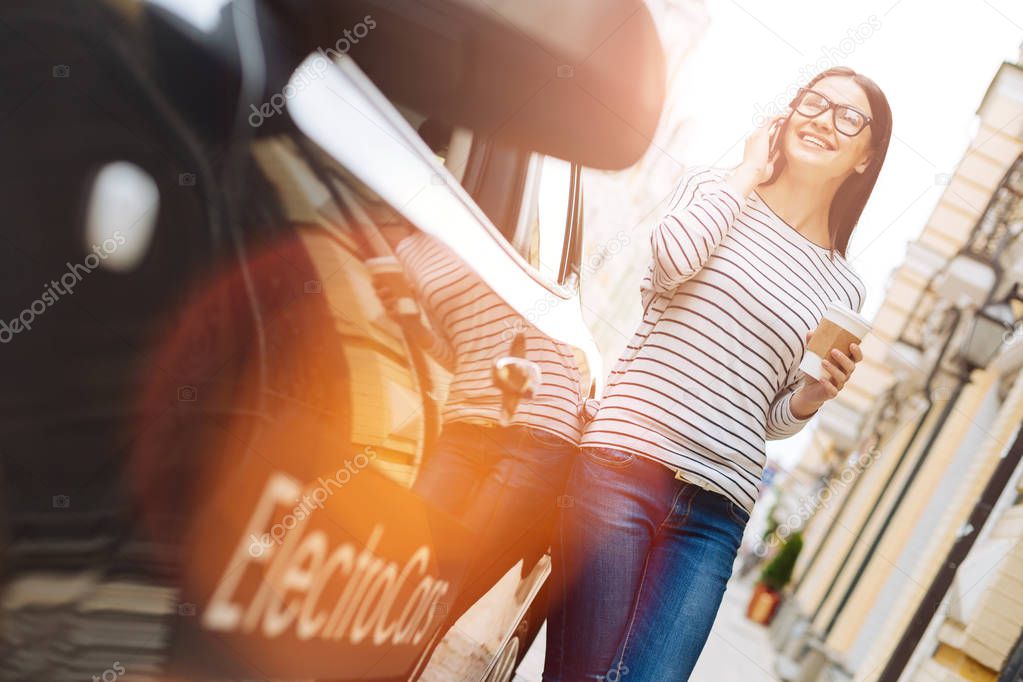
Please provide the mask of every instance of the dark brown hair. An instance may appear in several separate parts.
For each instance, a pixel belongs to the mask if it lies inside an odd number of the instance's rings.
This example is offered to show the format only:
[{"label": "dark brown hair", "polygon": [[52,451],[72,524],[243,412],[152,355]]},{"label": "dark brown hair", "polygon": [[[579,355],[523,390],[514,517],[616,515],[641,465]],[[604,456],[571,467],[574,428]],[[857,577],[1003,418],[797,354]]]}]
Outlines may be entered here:
[{"label": "dark brown hair", "polygon": [[[811,87],[823,78],[836,76],[852,78],[862,89],[866,95],[870,106],[872,120],[869,126],[873,153],[866,169],[863,173],[854,172],[845,180],[836,192],[829,210],[829,237],[832,259],[836,250],[845,258],[849,239],[875,186],[878,175],[885,159],[892,130],[892,113],[886,97],[874,81],[850,68],[838,66],[828,69],[814,76],[805,87]],[[772,176],[763,184],[771,184],[777,179],[787,163],[783,151],[775,162]],[[779,139],[784,139],[791,113],[778,131]],[[794,109],[795,97],[790,104]]]}]

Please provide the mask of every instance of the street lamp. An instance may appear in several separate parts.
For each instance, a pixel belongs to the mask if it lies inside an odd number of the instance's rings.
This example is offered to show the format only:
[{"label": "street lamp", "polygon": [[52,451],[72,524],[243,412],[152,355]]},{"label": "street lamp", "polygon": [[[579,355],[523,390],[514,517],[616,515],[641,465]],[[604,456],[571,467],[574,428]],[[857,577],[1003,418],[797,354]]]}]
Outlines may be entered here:
[{"label": "street lamp", "polygon": [[973,325],[963,344],[960,355],[970,369],[986,368],[1012,332],[1016,320],[1009,301],[1015,296],[1015,288],[1009,298],[1005,300],[989,304],[977,312],[973,320]]}]

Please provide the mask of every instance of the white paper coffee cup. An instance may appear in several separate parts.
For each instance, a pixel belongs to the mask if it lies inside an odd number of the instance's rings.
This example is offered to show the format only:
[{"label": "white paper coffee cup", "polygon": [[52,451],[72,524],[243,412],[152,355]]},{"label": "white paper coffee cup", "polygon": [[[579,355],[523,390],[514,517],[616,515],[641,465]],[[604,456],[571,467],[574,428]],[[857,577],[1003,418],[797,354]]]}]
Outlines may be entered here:
[{"label": "white paper coffee cup", "polygon": [[871,329],[871,323],[855,311],[838,302],[831,302],[827,306],[820,324],[812,336],[799,366],[800,370],[814,379],[822,379],[825,373],[821,362],[829,355],[831,350],[835,347],[848,356],[850,342],[859,344]]}]

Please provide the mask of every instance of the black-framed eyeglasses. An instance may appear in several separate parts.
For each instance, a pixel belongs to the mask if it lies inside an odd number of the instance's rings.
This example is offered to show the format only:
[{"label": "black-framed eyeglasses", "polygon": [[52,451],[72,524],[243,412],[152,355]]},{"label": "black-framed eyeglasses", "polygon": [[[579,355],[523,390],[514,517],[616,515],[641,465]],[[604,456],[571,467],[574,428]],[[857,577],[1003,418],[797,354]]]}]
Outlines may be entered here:
[{"label": "black-framed eyeglasses", "polygon": [[823,94],[813,89],[800,87],[791,105],[797,112],[806,117],[813,118],[830,109],[832,110],[833,125],[837,131],[849,137],[857,135],[872,122],[872,118],[856,108],[842,104],[836,104]]}]

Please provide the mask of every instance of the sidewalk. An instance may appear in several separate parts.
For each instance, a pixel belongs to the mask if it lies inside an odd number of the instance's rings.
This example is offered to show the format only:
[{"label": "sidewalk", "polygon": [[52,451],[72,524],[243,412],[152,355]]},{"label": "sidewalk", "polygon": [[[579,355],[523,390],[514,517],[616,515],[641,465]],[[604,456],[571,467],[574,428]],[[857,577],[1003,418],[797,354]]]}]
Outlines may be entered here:
[{"label": "sidewalk", "polygon": [[[724,680],[740,680],[744,682],[778,682],[773,672],[775,653],[769,642],[765,628],[749,621],[745,617],[746,604],[752,591],[752,582],[733,577],[726,590],[715,624],[690,682],[720,682]],[[542,674],[545,630],[541,629],[537,639],[520,665],[513,682],[539,682]]]},{"label": "sidewalk", "polygon": [[723,680],[741,680],[745,682],[776,682],[777,678],[773,671],[775,652],[769,641],[766,628],[745,619],[745,610],[753,588],[752,580],[733,578],[728,585],[714,626],[691,679],[694,682],[719,682]]}]

